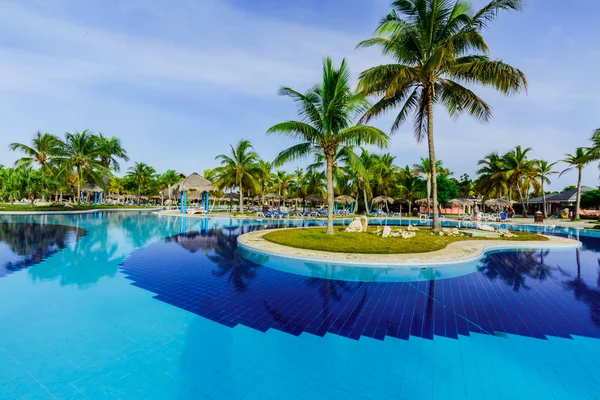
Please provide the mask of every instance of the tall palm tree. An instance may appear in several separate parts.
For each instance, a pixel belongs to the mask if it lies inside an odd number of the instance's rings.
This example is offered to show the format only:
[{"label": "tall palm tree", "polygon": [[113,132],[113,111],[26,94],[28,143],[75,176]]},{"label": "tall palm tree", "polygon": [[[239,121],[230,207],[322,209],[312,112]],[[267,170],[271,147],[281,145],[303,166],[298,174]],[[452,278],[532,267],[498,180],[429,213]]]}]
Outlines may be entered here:
[{"label": "tall palm tree", "polygon": [[517,146],[512,150],[502,157],[502,166],[504,178],[509,184],[509,194],[510,192],[510,183],[514,183],[519,196],[523,212],[523,216],[526,216],[527,211],[525,205],[524,193],[529,186],[528,178],[535,175],[535,165],[533,160],[528,159],[527,155],[531,150],[531,148],[522,148],[521,146]]},{"label": "tall palm tree", "polygon": [[[359,47],[379,47],[384,54],[393,58],[394,63],[373,67],[361,73],[358,88],[362,94],[380,96],[380,100],[368,111],[363,120],[367,121],[392,109],[401,107],[391,129],[393,133],[413,113],[414,135],[418,142],[427,138],[431,168],[431,185],[434,209],[437,209],[436,155],[434,145],[434,104],[441,104],[453,117],[466,112],[481,121],[488,121],[493,114],[490,106],[470,90],[462,85],[476,83],[493,88],[507,95],[516,93],[528,87],[523,72],[499,60],[493,60],[488,57],[489,49],[482,35],[482,31],[498,14],[499,10],[520,10],[522,0],[494,0],[475,13],[472,12],[470,0],[397,0],[393,3],[393,10],[383,18],[376,32],[378,36],[360,43]],[[433,229],[438,232],[442,227],[438,216],[434,212]]]},{"label": "tall palm tree", "polygon": [[30,145],[15,142],[10,144],[10,150],[15,151],[20,151],[26,155],[17,160],[16,165],[25,167],[34,166],[38,166],[42,172],[49,172],[53,170],[53,161],[56,161],[60,158],[62,143],[57,137],[51,134],[38,131],[33,138]]},{"label": "tall palm tree", "polygon": [[548,218],[547,217],[546,196],[544,188],[544,184],[550,184],[551,182],[549,178],[550,176],[558,173],[559,172],[552,169],[558,162],[550,163],[545,160],[539,159],[534,161],[535,169],[534,173],[539,180],[541,187],[542,198],[543,208],[543,214],[544,218]]},{"label": "tall palm tree", "polygon": [[222,166],[217,168],[221,175],[225,174],[234,178],[235,184],[239,189],[239,206],[240,212],[243,212],[243,186],[249,186],[254,190],[258,189],[258,185],[255,176],[259,173],[258,168],[259,155],[253,149],[251,142],[247,140],[241,140],[235,147],[231,145],[231,152],[230,156],[223,154],[216,156],[215,159],[221,161]]},{"label": "tall palm tree", "polygon": [[155,173],[156,172],[154,168],[142,162],[136,162],[133,166],[129,168],[126,177],[132,180],[135,184],[137,188],[137,194],[140,195],[143,193],[150,183]]},{"label": "tall palm tree", "polygon": [[70,169],[75,169],[77,176],[77,203],[81,204],[81,187],[84,180],[95,183],[101,182],[102,177],[108,174],[108,170],[101,161],[102,150],[98,146],[96,138],[88,129],[81,132],[66,133],[64,146],[62,152]]},{"label": "tall palm tree", "polygon": [[302,121],[288,121],[277,124],[268,129],[267,134],[273,133],[293,137],[302,142],[279,153],[274,163],[277,167],[288,161],[304,157],[316,151],[324,153],[326,160],[327,197],[328,203],[327,234],[333,234],[333,218],[334,196],[333,180],[334,158],[340,146],[358,146],[364,144],[375,145],[379,147],[387,147],[390,137],[377,128],[360,124],[354,126],[354,121],[367,110],[369,105],[365,97],[361,94],[355,94],[350,88],[350,74],[344,59],[338,69],[334,68],[331,58],[326,58],[323,63],[323,73],[322,82],[313,87],[303,94],[288,87],[280,88],[280,95],[289,97],[299,104],[299,113]]},{"label": "tall palm tree", "polygon": [[120,171],[120,166],[117,159],[121,159],[124,161],[130,161],[126,151],[122,146],[120,139],[113,136],[111,137],[104,136],[101,132],[96,136],[97,144],[100,150],[100,158],[102,163],[106,169],[111,169],[117,172]]},{"label": "tall palm tree", "polygon": [[577,193],[575,210],[573,215],[572,220],[579,220],[580,218],[579,214],[581,197],[582,175],[583,168],[593,160],[590,153],[590,149],[581,147],[576,149],[575,154],[566,154],[564,159],[561,161],[566,163],[570,166],[561,172],[559,176],[561,176],[567,172],[576,169],[578,173]]}]

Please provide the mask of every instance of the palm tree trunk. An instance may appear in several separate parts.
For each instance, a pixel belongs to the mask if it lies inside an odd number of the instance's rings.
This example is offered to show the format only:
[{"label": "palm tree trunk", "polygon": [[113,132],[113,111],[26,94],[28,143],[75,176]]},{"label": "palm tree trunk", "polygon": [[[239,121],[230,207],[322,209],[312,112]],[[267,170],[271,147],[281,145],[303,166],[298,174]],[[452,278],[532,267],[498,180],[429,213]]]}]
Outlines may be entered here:
[{"label": "palm tree trunk", "polygon": [[327,199],[328,203],[327,220],[327,235],[334,235],[333,224],[333,215],[334,199],[333,176],[333,165],[334,163],[333,158],[333,154],[329,154],[325,157],[327,157]]},{"label": "palm tree trunk", "polygon": [[430,163],[430,167],[432,199],[432,204],[434,212],[433,217],[433,232],[437,232],[441,231],[441,225],[438,213],[434,211],[438,210],[437,191],[437,183],[436,158],[434,144],[433,117],[433,86],[431,86],[429,95],[427,101],[428,132],[428,136],[427,134]]},{"label": "palm tree trunk", "polygon": [[366,188],[367,187],[363,186],[363,196],[365,207],[365,215],[368,215],[369,213],[368,202],[367,197]]},{"label": "palm tree trunk", "polygon": [[426,180],[426,184],[427,204],[427,213],[430,214],[431,212],[431,176],[429,175]]},{"label": "palm tree trunk", "polygon": [[579,220],[580,218],[579,212],[580,210],[581,189],[582,173],[582,167],[578,167],[578,176],[577,193],[575,211],[573,215],[573,220]]},{"label": "palm tree trunk", "polygon": [[77,167],[78,175],[78,183],[77,190],[78,188],[77,195],[78,195],[77,200],[77,204],[81,205],[81,167],[79,166]]},{"label": "palm tree trunk", "polygon": [[240,213],[243,213],[243,194],[242,183],[240,179],[239,186],[239,207]]},{"label": "palm tree trunk", "polygon": [[546,198],[543,182],[541,184],[542,197],[543,209],[543,217],[545,218],[549,217],[547,215]]},{"label": "palm tree trunk", "polygon": [[519,195],[520,201],[522,208],[522,213],[523,217],[526,217],[527,215],[527,211],[525,207],[525,204],[521,188],[519,184],[517,184],[517,190]]}]

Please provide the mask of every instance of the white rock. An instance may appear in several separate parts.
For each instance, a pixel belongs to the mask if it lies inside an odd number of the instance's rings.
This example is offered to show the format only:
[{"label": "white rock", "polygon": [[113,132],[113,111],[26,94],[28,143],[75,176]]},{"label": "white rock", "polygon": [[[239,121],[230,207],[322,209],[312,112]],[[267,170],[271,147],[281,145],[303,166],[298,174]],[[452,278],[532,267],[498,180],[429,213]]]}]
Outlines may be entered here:
[{"label": "white rock", "polygon": [[345,232],[363,232],[363,226],[360,219],[356,218],[349,224],[345,230]]},{"label": "white rock", "polygon": [[405,239],[415,237],[416,235],[416,233],[415,232],[401,231],[401,237]]},{"label": "white rock", "polygon": [[410,225],[408,225],[407,230],[408,231],[418,231],[419,229],[420,228]]},{"label": "white rock", "polygon": [[368,220],[366,216],[362,216],[361,215],[360,220],[362,227],[362,232],[367,232],[368,226]]},{"label": "white rock", "polygon": [[390,236],[391,232],[391,227],[389,226],[384,226],[382,234],[382,238],[383,236],[384,238]]},{"label": "white rock", "polygon": [[482,225],[477,229],[487,232],[495,232],[495,229],[492,227],[488,225]]}]

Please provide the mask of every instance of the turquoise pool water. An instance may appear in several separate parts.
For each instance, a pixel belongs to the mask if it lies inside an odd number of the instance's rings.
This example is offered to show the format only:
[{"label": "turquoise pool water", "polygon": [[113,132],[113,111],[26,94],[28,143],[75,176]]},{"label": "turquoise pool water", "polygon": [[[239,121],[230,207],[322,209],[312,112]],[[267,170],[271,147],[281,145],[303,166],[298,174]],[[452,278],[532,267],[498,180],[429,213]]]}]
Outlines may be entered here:
[{"label": "turquoise pool water", "polygon": [[368,399],[583,399],[600,397],[600,236],[593,232],[537,227],[531,229],[581,239],[583,248],[576,250],[493,252],[481,260],[459,266],[405,270],[374,270],[254,259],[237,251],[236,238],[241,232],[278,226],[316,223],[302,222],[171,218],[142,213],[99,213],[74,216],[0,216],[0,399],[248,399],[253,398]]}]

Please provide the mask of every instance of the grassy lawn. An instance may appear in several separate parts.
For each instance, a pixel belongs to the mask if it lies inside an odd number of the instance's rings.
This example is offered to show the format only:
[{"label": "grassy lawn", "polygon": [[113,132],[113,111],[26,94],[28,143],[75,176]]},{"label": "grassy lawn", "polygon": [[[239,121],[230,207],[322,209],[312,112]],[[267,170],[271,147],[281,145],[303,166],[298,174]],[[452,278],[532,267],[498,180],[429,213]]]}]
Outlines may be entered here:
[{"label": "grassy lawn", "polygon": [[[383,238],[372,233],[350,233],[344,232],[345,227],[335,227],[335,236],[326,235],[326,228],[312,228],[288,229],[271,232],[263,236],[267,240],[279,244],[298,248],[334,252],[370,254],[391,254],[424,253],[442,249],[452,242],[470,240],[490,240],[486,238],[475,238],[464,236],[454,237],[431,235],[431,230],[427,228],[419,228],[415,237],[407,239],[396,237]],[[497,240],[542,241],[549,240],[545,237],[537,234],[522,232],[512,232],[517,238],[493,238]],[[376,227],[370,227],[370,232],[374,231]]]},{"label": "grassy lawn", "polygon": [[137,206],[109,205],[74,205],[71,207],[67,207],[60,205],[54,205],[40,206],[34,205],[33,209],[27,204],[16,204],[12,205],[8,204],[0,204],[0,211],[28,211],[26,212],[35,211],[73,211],[90,210],[111,209],[120,208],[143,209],[154,208],[152,207]]}]

